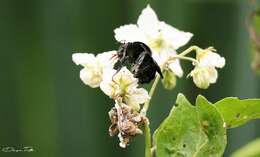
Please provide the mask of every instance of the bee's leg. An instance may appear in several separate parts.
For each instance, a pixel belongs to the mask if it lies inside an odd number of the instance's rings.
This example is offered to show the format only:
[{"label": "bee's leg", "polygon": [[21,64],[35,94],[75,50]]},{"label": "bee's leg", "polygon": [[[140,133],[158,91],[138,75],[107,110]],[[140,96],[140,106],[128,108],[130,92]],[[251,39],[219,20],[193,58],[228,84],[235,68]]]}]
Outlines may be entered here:
[{"label": "bee's leg", "polygon": [[152,58],[155,65],[156,70],[159,74],[162,79],[163,77],[163,75],[161,71],[160,67],[154,59]]},{"label": "bee's leg", "polygon": [[113,81],[114,81],[114,77],[122,68],[127,62],[128,60],[128,56],[126,57],[121,61],[118,62],[118,64],[115,69],[116,71],[114,75],[113,73],[112,80]]}]

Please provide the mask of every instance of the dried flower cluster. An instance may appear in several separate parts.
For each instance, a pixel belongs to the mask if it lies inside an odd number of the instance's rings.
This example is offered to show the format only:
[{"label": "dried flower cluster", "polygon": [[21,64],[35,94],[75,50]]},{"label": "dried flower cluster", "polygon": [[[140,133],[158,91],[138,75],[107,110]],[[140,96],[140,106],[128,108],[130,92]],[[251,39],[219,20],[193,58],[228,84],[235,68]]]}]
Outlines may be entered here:
[{"label": "dried flower cluster", "polygon": [[125,148],[129,141],[131,137],[133,137],[139,134],[142,134],[142,130],[138,128],[141,124],[142,125],[148,121],[146,117],[142,115],[138,112],[132,108],[125,104],[121,104],[121,105],[116,104],[110,111],[109,114],[111,122],[112,123],[109,129],[109,132],[110,136],[118,135],[118,136],[120,140],[120,146],[124,148]]}]

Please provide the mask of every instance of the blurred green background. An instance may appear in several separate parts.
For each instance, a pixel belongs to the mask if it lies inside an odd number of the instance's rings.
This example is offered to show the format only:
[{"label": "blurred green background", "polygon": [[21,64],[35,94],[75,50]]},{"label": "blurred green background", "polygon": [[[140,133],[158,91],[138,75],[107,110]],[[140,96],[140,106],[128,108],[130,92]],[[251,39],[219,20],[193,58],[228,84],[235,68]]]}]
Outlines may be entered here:
[{"label": "blurred green background", "polygon": [[[81,68],[72,62],[71,58],[72,52],[84,52],[97,53],[109,50],[117,49],[118,45],[113,38],[113,29],[124,24],[135,23],[142,9],[149,3],[156,11],[160,19],[180,29],[194,33],[194,37],[188,45],[196,44],[202,47],[214,46],[227,60],[226,68],[220,70],[218,83],[213,85],[207,90],[200,90],[194,86],[191,79],[180,79],[174,91],[165,91],[160,87],[154,98],[148,115],[151,119],[151,126],[153,131],[167,115],[176,97],[176,93],[182,92],[193,102],[198,93],[205,95],[210,101],[214,102],[226,96],[236,96],[242,98],[260,97],[260,78],[250,69],[249,41],[244,22],[247,15],[255,6],[244,0],[160,0],[149,1],[119,0],[102,1],[98,0],[0,0],[0,50],[1,58],[0,67],[1,71],[0,84],[0,148],[7,146],[21,147],[26,146],[32,146],[35,151],[31,153],[8,153],[0,152],[0,156],[31,157],[69,157],[73,156],[80,157],[138,157],[143,156],[143,136],[138,136],[126,150],[118,147],[118,139],[109,137],[107,130],[110,124],[107,113],[113,105],[112,101],[97,89],[92,89],[84,85],[79,78],[79,72]],[[224,156],[228,157],[231,152],[253,139],[260,136],[260,121],[253,121],[242,127],[228,131],[228,145]],[[184,62],[184,68],[187,74],[191,67]]]}]

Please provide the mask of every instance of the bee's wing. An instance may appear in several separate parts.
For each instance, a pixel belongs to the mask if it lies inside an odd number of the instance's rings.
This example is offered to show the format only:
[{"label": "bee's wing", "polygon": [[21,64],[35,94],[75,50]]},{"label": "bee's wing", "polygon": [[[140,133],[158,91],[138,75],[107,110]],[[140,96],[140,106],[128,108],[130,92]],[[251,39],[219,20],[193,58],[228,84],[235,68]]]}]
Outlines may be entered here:
[{"label": "bee's wing", "polygon": [[134,71],[138,71],[138,70],[141,65],[142,64],[143,64],[144,59],[146,56],[145,52],[142,52],[138,57],[133,65],[132,70],[131,68],[132,73]]},{"label": "bee's wing", "polygon": [[147,54],[145,50],[144,52],[142,52],[136,61],[135,66],[133,67],[138,68],[141,66],[141,63],[143,68],[148,67],[151,67],[151,65],[149,66],[149,64],[154,64],[152,66],[154,67],[161,77],[162,79],[163,77],[163,75],[161,71],[160,67],[157,63],[148,52]]},{"label": "bee's wing", "polygon": [[163,75],[161,71],[160,67],[157,63],[152,57],[152,52],[150,48],[146,45],[143,43],[140,44],[145,51],[144,54],[145,52],[144,56],[149,55],[149,56],[151,59],[153,63],[150,64],[154,64],[154,68],[155,67],[157,72],[160,74],[161,78],[163,78]]},{"label": "bee's wing", "polygon": [[133,67],[132,68],[132,72],[134,72],[135,76],[138,78],[140,83],[149,83],[155,77],[155,73],[158,72],[163,79],[163,76],[161,72],[160,68],[156,62],[151,56],[150,54],[145,51],[140,54],[140,55],[137,59]]}]

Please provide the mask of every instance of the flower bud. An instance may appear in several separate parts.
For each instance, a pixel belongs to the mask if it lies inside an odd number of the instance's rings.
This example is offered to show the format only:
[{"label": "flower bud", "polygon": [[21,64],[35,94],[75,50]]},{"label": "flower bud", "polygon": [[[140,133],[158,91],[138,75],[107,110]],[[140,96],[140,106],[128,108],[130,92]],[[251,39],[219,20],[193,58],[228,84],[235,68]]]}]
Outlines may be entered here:
[{"label": "flower bud", "polygon": [[170,90],[171,90],[176,86],[176,82],[177,82],[176,76],[171,70],[167,69],[163,72],[164,79],[162,79],[162,83],[165,89]]}]

